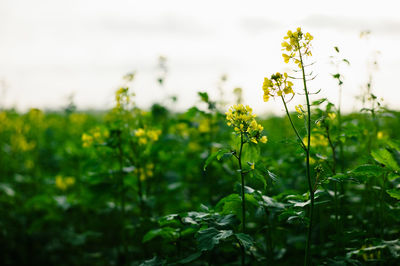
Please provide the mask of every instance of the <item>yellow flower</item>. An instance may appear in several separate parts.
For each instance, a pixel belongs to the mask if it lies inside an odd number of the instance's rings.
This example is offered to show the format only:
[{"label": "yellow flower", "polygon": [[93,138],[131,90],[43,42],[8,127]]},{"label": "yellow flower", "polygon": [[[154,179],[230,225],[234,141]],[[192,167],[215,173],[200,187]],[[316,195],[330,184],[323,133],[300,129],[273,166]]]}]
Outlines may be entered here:
[{"label": "yellow flower", "polygon": [[260,142],[265,144],[268,140],[266,136],[262,136],[260,140]]},{"label": "yellow flower", "polygon": [[332,120],[334,120],[336,118],[336,114],[334,113],[328,113],[328,117]]},{"label": "yellow flower", "polygon": [[60,175],[57,175],[56,177],[55,184],[57,188],[61,190],[65,190],[70,187],[74,185],[75,183],[75,178],[73,177],[65,177],[65,178]]},{"label": "yellow flower", "polygon": [[138,128],[140,129],[136,130],[135,135],[137,137],[141,137],[145,135],[145,132],[143,128]]},{"label": "yellow flower", "polygon": [[256,144],[263,138],[262,133],[263,127],[257,123],[255,119],[256,115],[252,113],[252,108],[248,106],[241,105],[243,104],[239,104],[231,107],[226,113],[227,125],[233,127],[234,131],[238,134],[242,134],[247,137],[248,140]]},{"label": "yellow flower", "polygon": [[378,131],[377,134],[377,139],[382,140],[382,139],[386,139],[388,137],[387,133],[382,131]]},{"label": "yellow flower", "polygon": [[282,54],[282,56],[284,60],[285,63],[289,63],[289,61],[291,57],[290,56],[286,54]]},{"label": "yellow flower", "polygon": [[300,61],[296,58],[298,51],[304,56],[312,56],[311,49],[311,41],[313,40],[313,36],[309,33],[303,33],[301,28],[299,26],[294,33],[289,30],[284,38],[287,41],[282,42],[282,50],[289,52],[289,54],[282,54],[285,63],[289,63],[291,58],[301,69],[302,66]]},{"label": "yellow flower", "polygon": [[300,105],[295,106],[296,112],[300,114],[301,116],[303,113],[303,109],[302,105],[298,104]]},{"label": "yellow flower", "polygon": [[145,138],[139,138],[139,144],[140,144],[144,145],[148,143],[147,139]]},{"label": "yellow flower", "polygon": [[150,142],[154,142],[158,140],[160,135],[161,135],[161,130],[145,130],[144,128],[140,128],[135,131],[135,136],[138,137],[138,143],[141,145],[145,145]]},{"label": "yellow flower", "polygon": [[277,96],[279,97],[290,94],[294,95],[293,87],[292,89],[293,84],[292,82],[287,80],[289,77],[287,73],[283,73],[283,76],[282,74],[278,72],[278,73],[271,75],[271,76],[269,80],[266,76],[264,79],[263,86],[262,86],[264,93],[263,99],[266,103],[268,101],[270,97],[274,97]]},{"label": "yellow flower", "polygon": [[90,134],[87,133],[83,133],[81,138],[82,142],[82,146],[85,148],[91,147],[93,144],[98,143],[96,144],[104,142],[105,138],[106,138],[110,135],[109,134],[108,130],[101,129],[98,127],[96,127],[90,130]]},{"label": "yellow flower", "polygon": [[123,88],[118,89],[115,94],[116,106],[116,108],[122,108],[126,106],[131,102],[129,92],[129,88],[125,87],[127,88],[121,87]]},{"label": "yellow flower", "polygon": [[252,163],[250,167],[253,171],[255,168],[255,163]]}]

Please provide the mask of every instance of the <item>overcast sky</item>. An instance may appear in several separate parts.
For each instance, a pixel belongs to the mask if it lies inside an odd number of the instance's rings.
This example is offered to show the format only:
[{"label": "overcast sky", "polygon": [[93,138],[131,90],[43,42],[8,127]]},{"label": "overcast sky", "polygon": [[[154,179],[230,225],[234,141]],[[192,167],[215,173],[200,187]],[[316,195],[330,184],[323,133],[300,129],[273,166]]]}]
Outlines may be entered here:
[{"label": "overcast sky", "polygon": [[[15,106],[22,110],[29,107],[54,108],[65,106],[67,96],[74,92],[75,102],[79,108],[107,108],[113,105],[113,92],[122,82],[122,75],[136,70],[136,78],[131,87],[137,94],[136,100],[139,106],[147,107],[153,102],[163,100],[166,94],[176,94],[179,99],[176,109],[188,108],[198,100],[197,91],[207,91],[213,98],[218,95],[216,88],[222,74],[226,74],[228,79],[224,87],[228,100],[232,100],[232,90],[238,86],[243,87],[245,103],[250,104],[258,112],[281,112],[282,108],[279,102],[262,103],[262,79],[274,72],[291,70],[282,60],[280,43],[287,30],[300,26],[314,36],[314,73],[319,75],[310,85],[314,91],[321,89],[321,96],[328,96],[331,101],[337,101],[337,89],[330,75],[336,71],[330,63],[329,56],[335,54],[333,47],[338,46],[343,57],[349,60],[352,65],[340,67],[345,77],[343,100],[344,108],[348,111],[355,110],[360,107],[354,99],[368,79],[368,63],[375,56],[380,68],[374,72],[373,90],[376,95],[385,99],[385,103],[393,108],[399,109],[400,89],[396,79],[400,74],[400,18],[396,1],[233,1],[209,0],[195,1],[173,1],[169,0],[151,1],[116,0],[112,1],[86,0],[0,0],[0,105],[9,107]],[[157,63],[159,55],[167,56],[168,74],[164,89],[159,87],[156,80],[158,74]],[[372,31],[368,39],[359,39],[360,32],[366,30]],[[302,102],[299,96],[292,104]]]}]

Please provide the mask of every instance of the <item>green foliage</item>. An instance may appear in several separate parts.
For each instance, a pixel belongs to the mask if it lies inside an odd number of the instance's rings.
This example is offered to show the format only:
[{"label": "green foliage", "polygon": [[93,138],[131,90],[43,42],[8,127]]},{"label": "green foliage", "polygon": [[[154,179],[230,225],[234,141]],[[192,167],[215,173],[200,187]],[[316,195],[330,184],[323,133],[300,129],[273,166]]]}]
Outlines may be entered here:
[{"label": "green foliage", "polygon": [[399,165],[398,164],[395,160],[392,155],[388,150],[384,149],[380,149],[371,152],[372,157],[378,162],[395,171],[399,171],[400,169]]},{"label": "green foliage", "polygon": [[[119,104],[107,112],[78,112],[71,104],[65,111],[45,112],[35,109],[22,114],[12,110],[0,110],[0,257],[4,265],[117,265],[238,265],[244,252],[247,265],[297,265],[302,258],[306,240],[305,230],[310,223],[308,212],[311,203],[305,168],[305,154],[287,118],[274,116],[257,118],[268,138],[267,144],[256,144],[245,139],[242,155],[242,170],[238,165],[240,138],[226,124],[225,116],[217,103],[207,93],[200,93],[201,103],[183,112],[172,112],[169,106],[155,104],[148,110],[141,110],[135,104],[127,86],[118,91]],[[313,265],[358,265],[371,264],[396,265],[399,258],[400,191],[400,147],[397,133],[400,129],[400,112],[368,107],[369,112],[340,114],[338,108],[326,99],[312,101],[312,133],[315,138],[311,145],[311,166],[312,188],[315,195],[313,245],[319,251],[313,253]],[[304,121],[292,114],[294,126],[303,128]],[[247,210],[244,218],[242,211],[242,193]],[[336,79],[342,81],[342,74],[334,74]],[[306,135],[306,129],[298,131],[302,137]],[[243,175],[245,182],[243,187],[240,179]],[[134,78],[132,74],[127,76],[128,81]]]}]

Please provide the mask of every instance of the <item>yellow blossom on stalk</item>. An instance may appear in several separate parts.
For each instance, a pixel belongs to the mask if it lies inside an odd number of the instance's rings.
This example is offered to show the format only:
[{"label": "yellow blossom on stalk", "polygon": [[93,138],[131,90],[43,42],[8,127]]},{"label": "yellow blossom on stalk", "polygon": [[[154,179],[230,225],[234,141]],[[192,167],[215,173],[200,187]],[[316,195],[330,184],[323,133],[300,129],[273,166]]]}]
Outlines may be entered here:
[{"label": "yellow blossom on stalk", "polygon": [[56,178],[55,183],[56,187],[60,189],[61,190],[65,190],[70,187],[74,185],[75,183],[75,178],[73,177],[62,177],[61,175],[57,175]]},{"label": "yellow blossom on stalk", "polygon": [[82,142],[82,146],[85,148],[91,147],[94,144],[99,144],[104,142],[106,138],[110,137],[109,136],[109,134],[108,130],[102,129],[98,127],[94,127],[96,128],[91,129],[89,133],[83,133],[81,138]]},{"label": "yellow blossom on stalk", "polygon": [[252,109],[247,105],[238,104],[231,107],[226,113],[227,125],[233,127],[235,132],[238,134],[246,136],[249,141],[257,144],[259,140],[262,144],[267,142],[266,136],[262,136],[263,127],[255,120],[256,115],[252,113]]},{"label": "yellow blossom on stalk", "polygon": [[300,105],[295,106],[295,109],[298,114],[298,118],[302,119],[304,116],[305,111],[304,110],[303,106],[299,104]]},{"label": "yellow blossom on stalk", "polygon": [[115,94],[116,106],[117,109],[127,107],[131,102],[131,96],[135,96],[134,95],[133,93],[129,93],[129,88],[127,87],[121,87],[121,88],[117,90]]},{"label": "yellow blossom on stalk", "polygon": [[139,128],[135,133],[136,138],[137,137],[141,137],[145,135],[146,134],[143,128]]},{"label": "yellow blossom on stalk", "polygon": [[24,135],[20,134],[15,134],[10,137],[10,142],[12,150],[16,151],[20,151],[25,152],[33,150],[36,147],[36,143],[32,141],[28,141]]},{"label": "yellow blossom on stalk", "polygon": [[330,120],[334,120],[336,118],[336,114],[334,113],[328,113],[328,116]]},{"label": "yellow blossom on stalk", "polygon": [[297,58],[298,52],[300,52],[302,56],[312,56],[311,49],[311,41],[313,40],[313,36],[309,33],[303,33],[300,27],[299,27],[293,32],[289,30],[284,38],[284,40],[281,45],[282,45],[282,50],[288,52],[288,54],[284,53],[282,55],[285,63],[289,63],[291,58],[300,68],[302,67],[301,63],[300,58]]},{"label": "yellow blossom on stalk", "polygon": [[84,133],[82,135],[82,146],[86,148],[91,146],[93,142],[93,137],[91,135]]},{"label": "yellow blossom on stalk", "polygon": [[160,135],[161,135],[161,130],[145,130],[144,128],[140,128],[136,130],[134,134],[137,138],[138,136],[138,143],[141,145],[145,145],[150,142],[154,142],[158,140]]},{"label": "yellow blossom on stalk", "polygon": [[161,135],[161,130],[148,130],[147,133],[148,138],[153,141],[157,141],[159,138],[160,133]]},{"label": "yellow blossom on stalk", "polygon": [[378,131],[377,134],[377,139],[382,140],[382,139],[386,139],[388,138],[388,134],[387,133],[382,131]]},{"label": "yellow blossom on stalk", "polygon": [[264,93],[264,97],[263,95],[264,102],[267,102],[270,98],[271,97],[280,96],[278,97],[283,96],[288,94],[292,94],[294,96],[293,86],[292,82],[287,80],[288,78],[288,74],[286,73],[280,74],[282,73],[277,72],[276,74],[272,74],[269,80],[266,76],[264,79],[263,86],[262,86]]}]

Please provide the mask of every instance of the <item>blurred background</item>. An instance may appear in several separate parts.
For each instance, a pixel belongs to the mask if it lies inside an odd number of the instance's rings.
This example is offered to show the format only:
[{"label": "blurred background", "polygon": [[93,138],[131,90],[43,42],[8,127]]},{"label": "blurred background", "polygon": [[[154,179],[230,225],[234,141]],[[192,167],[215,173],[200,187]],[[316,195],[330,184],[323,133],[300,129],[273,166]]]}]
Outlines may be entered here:
[{"label": "blurred background", "polygon": [[[210,1],[144,1],[62,0],[58,1],[0,0],[0,105],[4,108],[14,107],[23,111],[31,107],[40,108],[59,108],[65,106],[71,94],[78,109],[103,109],[111,107],[114,99],[113,92],[122,84],[122,76],[133,71],[137,74],[131,88],[136,92],[139,107],[146,108],[155,102],[163,102],[167,96],[176,95],[178,99],[175,110],[184,110],[198,101],[197,91],[206,91],[213,97],[219,97],[218,86],[223,88],[226,100],[233,100],[233,88],[243,87],[244,102],[253,106],[256,112],[282,113],[280,102],[263,104],[261,85],[264,77],[278,71],[290,71],[290,66],[283,63],[280,44],[287,30],[300,26],[315,37],[314,41],[313,72],[318,75],[311,84],[314,91],[321,89],[320,97],[327,96],[334,103],[337,99],[337,86],[330,74],[337,72],[337,67],[331,64],[330,56],[336,54],[334,47],[340,47],[340,57],[348,60],[350,65],[340,64],[340,71],[344,76],[343,107],[346,112],[361,108],[353,103],[372,73],[372,93],[385,99],[384,104],[394,109],[398,108],[399,90],[394,78],[400,73],[400,54],[396,51],[400,45],[400,19],[395,1],[271,1]],[[161,76],[163,83],[157,82]]]}]

